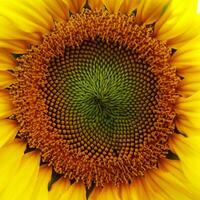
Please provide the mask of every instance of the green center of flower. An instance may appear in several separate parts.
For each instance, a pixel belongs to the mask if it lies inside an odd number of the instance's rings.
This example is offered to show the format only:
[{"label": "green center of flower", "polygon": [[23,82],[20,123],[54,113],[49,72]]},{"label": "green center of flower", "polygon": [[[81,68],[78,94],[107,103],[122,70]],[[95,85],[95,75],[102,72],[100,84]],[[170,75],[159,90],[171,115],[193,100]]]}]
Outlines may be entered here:
[{"label": "green center of flower", "polygon": [[[146,134],[154,129],[154,115],[153,111],[157,102],[156,98],[157,86],[157,77],[150,71],[149,67],[140,60],[135,60],[137,55],[133,52],[112,42],[107,43],[99,39],[91,41],[85,41],[78,47],[65,49],[65,54],[52,60],[48,68],[49,72],[44,90],[44,96],[48,105],[52,128],[56,131],[61,132],[70,145],[70,148],[78,151],[79,149],[92,156],[90,157],[103,155],[123,157],[125,154],[133,157],[134,151],[139,149],[136,146],[146,144],[150,135]],[[97,147],[99,144],[98,152],[91,148]]]},{"label": "green center of flower", "polygon": [[175,116],[174,107],[178,80],[175,69],[169,63],[170,51],[165,44],[155,39],[151,28],[137,25],[134,16],[112,15],[105,11],[86,11],[73,17],[67,22],[57,23],[52,33],[44,37],[42,44],[37,47],[33,47],[28,53],[18,60],[20,65],[16,71],[17,82],[11,88],[11,93],[13,97],[13,102],[16,107],[16,117],[21,126],[18,136],[26,140],[31,148],[36,148],[40,150],[44,162],[49,163],[57,173],[62,174],[72,180],[82,181],[88,186],[92,184],[101,185],[108,183],[117,185],[131,181],[134,177],[143,175],[147,170],[157,168],[160,158],[165,157],[169,149],[167,143],[169,137],[174,131],[174,125],[173,121]]}]

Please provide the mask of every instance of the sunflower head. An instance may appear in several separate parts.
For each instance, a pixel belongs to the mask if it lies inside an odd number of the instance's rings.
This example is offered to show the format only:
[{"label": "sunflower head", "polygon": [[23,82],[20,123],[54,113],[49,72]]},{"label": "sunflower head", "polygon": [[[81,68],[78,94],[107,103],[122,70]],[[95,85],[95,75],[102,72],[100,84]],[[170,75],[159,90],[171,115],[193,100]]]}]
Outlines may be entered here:
[{"label": "sunflower head", "polygon": [[[153,199],[162,199],[155,191],[155,184],[163,183],[160,187],[161,192],[165,186],[162,179],[178,183],[177,190],[184,190],[183,199],[195,198],[199,195],[196,191],[189,195],[187,190],[192,188],[190,183],[183,186],[182,181],[188,179],[195,185],[188,177],[192,170],[185,171],[188,165],[181,167],[181,162],[186,158],[181,150],[185,146],[180,144],[192,145],[186,141],[194,134],[189,135],[191,126],[190,121],[199,115],[195,109],[190,110],[191,102],[199,101],[199,79],[197,75],[192,80],[192,75],[199,73],[198,64],[199,40],[198,34],[199,26],[188,29],[191,25],[188,19],[190,13],[198,23],[198,16],[194,13],[195,1],[185,10],[185,5],[177,0],[154,1],[108,0],[53,0],[49,2],[45,0],[38,0],[34,3],[21,0],[17,0],[13,2],[1,2],[4,9],[0,9],[0,23],[10,35],[0,35],[0,51],[2,55],[0,77],[3,77],[0,105],[0,121],[5,127],[14,126],[16,131],[2,144],[3,148],[9,146],[21,149],[20,159],[28,166],[29,159],[37,163],[39,174],[32,187],[37,188],[37,182],[42,182],[41,177],[53,175],[49,183],[49,191],[57,191],[53,186],[60,188],[63,183],[63,188],[70,187],[66,194],[58,194],[57,199],[68,199],[75,189],[82,192],[74,194],[78,200],[86,199],[85,191],[90,200],[107,199],[106,194],[111,195],[109,199],[126,200],[132,195],[136,198],[149,199],[147,193],[151,193]],[[179,170],[179,178],[172,176],[175,170]],[[142,186],[146,192],[142,197],[140,192]],[[8,185],[8,191],[3,193],[6,199],[10,190]],[[162,198],[167,199],[172,198],[163,194]],[[194,129],[198,130],[199,126],[194,123]],[[11,26],[15,34],[8,31]],[[161,183],[156,179],[161,176]],[[27,143],[25,154],[22,154]],[[183,9],[185,12],[181,19]]]}]

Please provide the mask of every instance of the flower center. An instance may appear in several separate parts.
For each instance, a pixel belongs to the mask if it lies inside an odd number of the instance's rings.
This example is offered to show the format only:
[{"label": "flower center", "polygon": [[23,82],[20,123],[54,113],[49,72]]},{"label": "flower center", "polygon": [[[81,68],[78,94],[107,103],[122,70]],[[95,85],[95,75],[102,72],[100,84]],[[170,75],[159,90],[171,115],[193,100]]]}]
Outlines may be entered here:
[{"label": "flower center", "polygon": [[11,87],[11,92],[16,108],[16,116],[21,126],[18,136],[26,139],[31,147],[40,149],[43,160],[53,166],[55,171],[77,181],[82,180],[85,184],[90,185],[94,182],[97,186],[107,183],[118,184],[130,181],[136,176],[143,175],[147,169],[157,168],[159,159],[166,156],[168,149],[167,140],[174,131],[174,121],[175,113],[173,109],[176,96],[175,90],[178,82],[175,69],[169,65],[170,51],[165,44],[153,38],[151,28],[136,25],[134,16],[130,17],[122,15],[112,15],[102,11],[98,12],[86,11],[72,17],[67,23],[57,23],[53,32],[45,37],[41,45],[33,48],[19,60],[19,68],[16,73],[17,83]]}]

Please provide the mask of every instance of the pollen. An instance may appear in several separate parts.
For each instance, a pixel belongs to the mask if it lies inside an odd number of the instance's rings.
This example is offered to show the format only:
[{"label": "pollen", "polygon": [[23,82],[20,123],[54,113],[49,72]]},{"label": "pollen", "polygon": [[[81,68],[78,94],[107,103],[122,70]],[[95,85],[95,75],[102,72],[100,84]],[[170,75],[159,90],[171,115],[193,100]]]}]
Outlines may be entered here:
[{"label": "pollen", "polygon": [[93,183],[99,187],[109,183],[116,185],[132,181],[134,177],[144,175],[147,170],[158,167],[160,158],[166,157],[169,148],[167,143],[169,138],[175,131],[174,120],[175,116],[174,105],[177,97],[176,90],[179,79],[176,74],[176,69],[171,66],[169,62],[171,51],[164,43],[154,38],[152,27],[138,26],[134,16],[119,15],[112,15],[105,11],[90,11],[86,10],[80,14],[75,14],[66,22],[55,22],[55,26],[51,33],[44,36],[43,42],[38,46],[32,47],[27,53],[18,59],[18,66],[15,72],[17,82],[11,86],[10,90],[16,109],[15,114],[20,126],[18,136],[26,140],[31,148],[39,149],[43,160],[53,167],[56,172],[74,181],[82,181],[89,186]]}]

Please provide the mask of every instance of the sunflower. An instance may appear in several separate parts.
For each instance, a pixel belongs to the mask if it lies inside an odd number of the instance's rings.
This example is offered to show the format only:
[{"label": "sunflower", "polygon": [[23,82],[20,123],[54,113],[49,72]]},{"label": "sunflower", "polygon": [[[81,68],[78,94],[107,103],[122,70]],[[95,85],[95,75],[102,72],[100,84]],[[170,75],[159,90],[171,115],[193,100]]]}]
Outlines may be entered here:
[{"label": "sunflower", "polygon": [[174,0],[38,0],[31,1],[24,0],[0,0],[0,162],[0,200],[7,200],[129,200],[200,200],[200,159],[200,139],[199,135],[200,127],[200,26],[196,1]]}]

